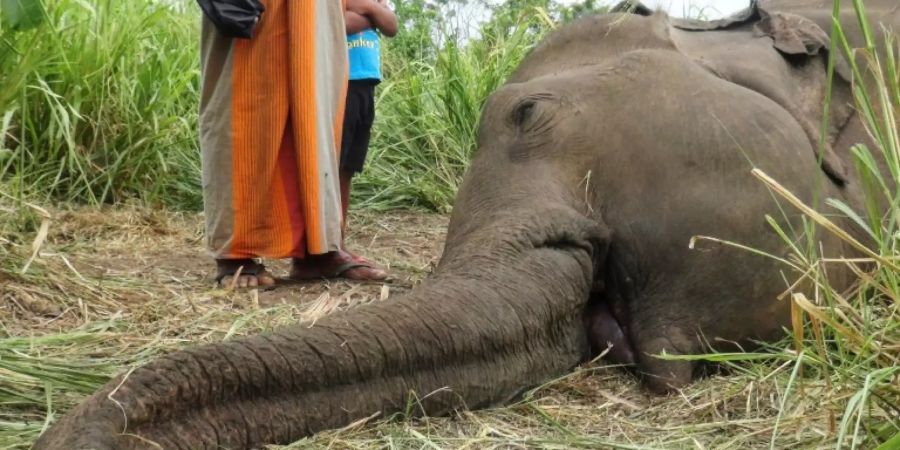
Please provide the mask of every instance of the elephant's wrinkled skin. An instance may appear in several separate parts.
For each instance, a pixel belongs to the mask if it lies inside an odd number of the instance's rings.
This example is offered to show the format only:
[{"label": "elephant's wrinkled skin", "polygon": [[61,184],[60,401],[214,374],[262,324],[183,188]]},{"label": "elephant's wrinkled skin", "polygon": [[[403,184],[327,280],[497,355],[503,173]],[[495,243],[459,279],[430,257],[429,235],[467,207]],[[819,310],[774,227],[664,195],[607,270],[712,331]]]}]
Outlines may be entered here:
[{"label": "elephant's wrinkled skin", "polygon": [[[565,373],[612,342],[614,360],[633,361],[651,389],[664,392],[690,382],[692,363],[657,360],[652,354],[681,354],[703,351],[702,342],[747,344],[780,337],[789,321],[788,302],[775,299],[786,287],[778,265],[771,260],[729,247],[703,244],[693,251],[687,247],[692,235],[710,235],[783,255],[786,246],[765,223],[765,214],[782,219],[773,197],[749,172],[754,164],[808,202],[819,185],[822,195],[856,203],[856,185],[846,157],[849,145],[864,138],[864,131],[849,107],[849,84],[838,76],[830,131],[820,167],[816,158],[825,84],[830,0],[770,1],[729,22],[692,24],[657,15],[614,14],[583,19],[557,31],[529,55],[506,85],[492,95],[483,112],[479,149],[457,198],[443,255],[435,274],[408,296],[330,316],[310,328],[303,326],[172,353],[114,380],[61,419],[41,437],[36,449],[205,448],[256,448],[265,443],[283,443],[377,413],[401,411],[411,390],[419,396],[419,412],[441,414],[461,406],[475,408],[507,401],[525,389]],[[893,0],[868,0],[871,17],[894,27],[900,22]],[[845,255],[849,252],[827,238],[820,243],[829,256]],[[841,20],[852,29],[856,23],[849,9]],[[786,210],[795,227],[800,215]]]}]

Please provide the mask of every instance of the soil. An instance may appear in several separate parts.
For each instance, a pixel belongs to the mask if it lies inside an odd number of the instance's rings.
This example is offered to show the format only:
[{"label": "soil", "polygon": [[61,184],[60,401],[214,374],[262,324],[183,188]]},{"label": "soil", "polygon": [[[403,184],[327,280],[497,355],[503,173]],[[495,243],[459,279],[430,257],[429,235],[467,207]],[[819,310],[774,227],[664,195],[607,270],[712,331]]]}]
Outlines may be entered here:
[{"label": "soil", "polygon": [[[297,282],[286,278],[290,265],[289,260],[267,260],[263,261],[277,279],[275,288],[259,290],[258,299],[261,307],[271,306],[277,303],[301,304],[315,300],[327,292],[333,295],[342,295],[350,292],[361,295],[379,296],[384,285],[392,291],[401,292],[409,289],[434,268],[441,253],[447,220],[445,216],[416,212],[401,212],[375,221],[369,216],[357,217],[358,226],[349,230],[347,248],[367,258],[389,271],[391,277],[385,282],[359,282],[343,279],[328,279]],[[202,240],[194,236],[186,236],[181,245],[171,239],[162,239],[170,244],[135,253],[126,245],[106,245],[106,254],[101,257],[84,255],[72,262],[88,269],[92,277],[105,277],[132,278],[163,284],[175,283],[201,292],[216,288],[214,280],[215,272],[213,260],[205,251]],[[201,228],[201,224],[191,224],[193,229]]]},{"label": "soil", "polygon": [[[309,307],[315,302],[329,301],[343,307],[400,294],[412,288],[434,269],[442,251],[448,216],[412,211],[397,211],[390,214],[352,213],[347,238],[348,249],[371,260],[388,271],[390,276],[386,282],[360,282],[344,279],[328,279],[299,282],[288,280],[289,260],[263,260],[277,279],[276,287],[269,289],[231,291],[217,287],[215,281],[215,264],[204,248],[202,215],[196,214],[177,214],[155,211],[126,209],[105,211],[91,210],[64,211],[56,214],[33,271],[45,286],[38,287],[24,280],[0,279],[8,294],[0,304],[0,322],[19,335],[65,331],[108,316],[145,317],[149,309],[183,315],[185,306],[197,313],[218,309],[236,313],[279,306]],[[71,296],[84,297],[76,309]]]},{"label": "soil", "polygon": [[[408,290],[432,272],[442,252],[448,216],[418,212],[352,213],[347,247],[388,269],[394,279],[386,283],[362,283],[339,279],[296,283],[282,282],[273,290],[231,291],[215,287],[213,262],[203,249],[203,218],[198,214],[180,214],[119,206],[108,210],[83,209],[53,212],[49,235],[37,241],[42,251],[23,276],[20,271],[31,252],[34,230],[0,237],[0,253],[14,256],[0,263],[0,337],[56,337],[51,341],[31,343],[28,354],[54,361],[63,361],[111,375],[134,363],[179,348],[255,333],[299,322],[312,322],[327,314],[365,302],[380,301]],[[534,397],[514,405],[481,411],[461,411],[453,417],[377,422],[323,433],[289,448],[609,448],[772,448],[827,448],[835,435],[827,431],[834,412],[821,404],[816,384],[804,386],[805,395],[785,403],[784,379],[790,371],[786,365],[766,367],[739,376],[718,374],[698,380],[681,394],[665,397],[651,397],[627,371],[597,361],[575,369],[573,373],[542,388]],[[26,448],[45,420],[44,385],[19,376],[6,382],[0,376],[0,390],[10,387],[38,400],[30,410],[0,408],[0,422],[10,419],[30,428],[12,448]],[[60,413],[71,407],[88,392],[53,390],[54,411]],[[288,261],[264,261],[277,276],[287,275]]]}]

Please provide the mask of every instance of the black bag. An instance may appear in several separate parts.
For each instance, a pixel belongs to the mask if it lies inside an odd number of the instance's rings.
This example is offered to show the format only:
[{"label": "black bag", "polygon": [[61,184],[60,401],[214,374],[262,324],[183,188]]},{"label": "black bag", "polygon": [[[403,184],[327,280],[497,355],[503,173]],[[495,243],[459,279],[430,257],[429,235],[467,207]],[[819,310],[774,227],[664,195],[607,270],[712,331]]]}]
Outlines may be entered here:
[{"label": "black bag", "polygon": [[250,39],[257,23],[265,9],[260,0],[196,0],[207,17],[224,37]]}]

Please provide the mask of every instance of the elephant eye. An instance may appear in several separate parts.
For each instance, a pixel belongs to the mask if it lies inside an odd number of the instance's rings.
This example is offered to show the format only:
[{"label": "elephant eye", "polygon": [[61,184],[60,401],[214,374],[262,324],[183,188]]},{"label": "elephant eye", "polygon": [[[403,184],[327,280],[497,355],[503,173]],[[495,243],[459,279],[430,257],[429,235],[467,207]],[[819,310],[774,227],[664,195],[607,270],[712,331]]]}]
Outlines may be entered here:
[{"label": "elephant eye", "polygon": [[549,113],[553,109],[552,105],[560,99],[551,92],[536,92],[522,97],[515,105],[512,109],[507,119],[511,126],[518,128],[521,131],[530,133],[545,128],[552,120],[553,114]]},{"label": "elephant eye", "polygon": [[513,124],[518,127],[522,127],[527,123],[534,113],[536,102],[532,99],[526,99],[518,104],[512,111],[511,120]]}]

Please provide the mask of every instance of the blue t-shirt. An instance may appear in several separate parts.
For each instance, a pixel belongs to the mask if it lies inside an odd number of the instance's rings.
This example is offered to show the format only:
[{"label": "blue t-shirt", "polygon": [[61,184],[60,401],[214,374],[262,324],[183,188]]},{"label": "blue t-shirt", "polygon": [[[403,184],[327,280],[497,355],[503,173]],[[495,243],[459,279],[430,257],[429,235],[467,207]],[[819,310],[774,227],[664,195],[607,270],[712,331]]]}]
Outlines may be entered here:
[{"label": "blue t-shirt", "polygon": [[379,35],[372,29],[370,28],[347,37],[349,63],[349,80],[359,80],[368,79],[381,80],[380,55],[380,46]]}]

